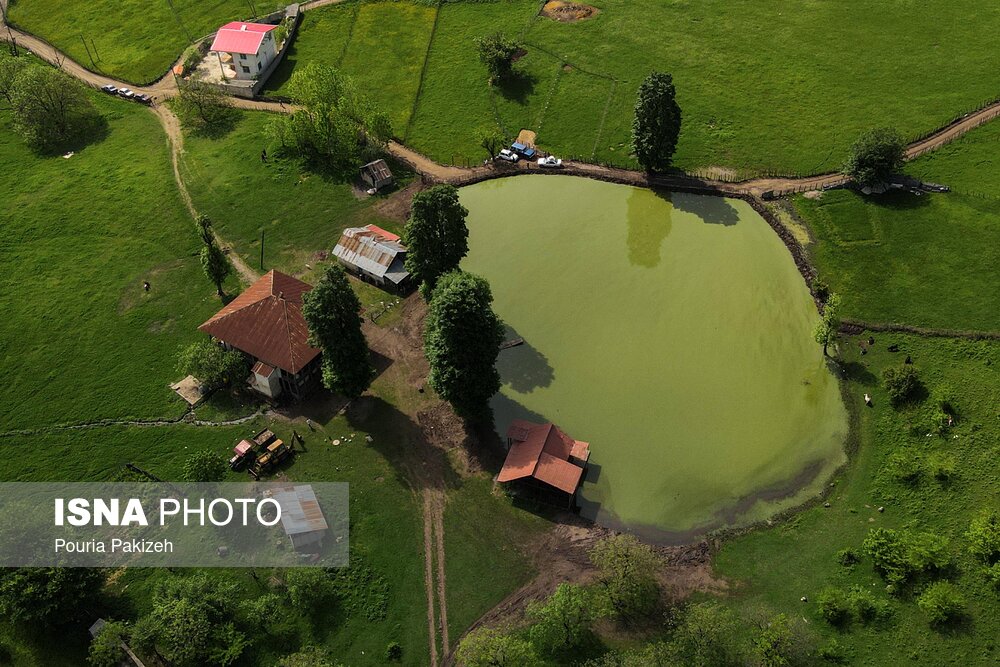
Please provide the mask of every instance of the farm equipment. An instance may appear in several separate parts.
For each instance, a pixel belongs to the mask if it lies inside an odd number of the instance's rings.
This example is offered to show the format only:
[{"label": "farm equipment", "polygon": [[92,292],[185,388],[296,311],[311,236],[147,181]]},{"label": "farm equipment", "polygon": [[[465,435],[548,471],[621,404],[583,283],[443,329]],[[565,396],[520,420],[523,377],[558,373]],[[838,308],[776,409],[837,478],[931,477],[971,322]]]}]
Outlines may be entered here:
[{"label": "farm equipment", "polygon": [[252,439],[253,445],[249,450],[256,456],[250,464],[248,473],[257,479],[273,470],[279,464],[294,453],[291,447],[278,438],[268,429],[258,434]]},{"label": "farm equipment", "polygon": [[239,442],[233,449],[234,455],[230,458],[229,463],[231,470],[236,471],[242,468],[246,463],[254,457],[254,446],[252,442],[245,439]]}]

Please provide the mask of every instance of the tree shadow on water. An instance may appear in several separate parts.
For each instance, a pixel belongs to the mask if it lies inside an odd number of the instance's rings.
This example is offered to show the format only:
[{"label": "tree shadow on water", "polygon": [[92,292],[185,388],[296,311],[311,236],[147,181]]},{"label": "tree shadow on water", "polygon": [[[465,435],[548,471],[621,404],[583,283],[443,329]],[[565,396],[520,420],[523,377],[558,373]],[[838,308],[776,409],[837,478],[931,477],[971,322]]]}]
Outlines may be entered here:
[{"label": "tree shadow on water", "polygon": [[[500,350],[496,365],[503,383],[520,393],[528,393],[538,388],[548,387],[554,379],[554,370],[548,362],[547,358],[527,341],[520,345]],[[509,341],[521,338],[516,330],[509,325],[505,325],[504,340]]]},{"label": "tree shadow on water", "polygon": [[728,226],[736,225],[739,220],[738,212],[725,197],[706,195],[699,195],[680,192],[673,192],[669,198],[676,209],[692,213],[700,218],[704,223]]},{"label": "tree shadow on water", "polygon": [[672,193],[667,191],[655,192],[656,196],[670,204],[667,208],[657,204],[657,199],[648,197],[647,191],[636,189],[630,194],[627,204],[627,236],[628,256],[630,264],[647,268],[654,268],[660,263],[662,244],[672,230]]}]

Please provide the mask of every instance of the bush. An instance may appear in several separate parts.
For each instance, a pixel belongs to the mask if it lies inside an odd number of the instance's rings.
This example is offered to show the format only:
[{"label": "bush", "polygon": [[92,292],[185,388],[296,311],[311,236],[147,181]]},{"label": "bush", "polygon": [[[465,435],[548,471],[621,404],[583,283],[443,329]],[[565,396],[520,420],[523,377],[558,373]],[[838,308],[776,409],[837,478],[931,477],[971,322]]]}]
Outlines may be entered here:
[{"label": "bush", "polygon": [[995,589],[1000,590],[1000,561],[999,561],[984,569],[984,573],[986,577],[987,582],[991,584]]},{"label": "bush", "polygon": [[861,559],[861,556],[855,548],[846,548],[839,551],[836,556],[837,562],[843,566],[847,567],[851,567],[859,563]]},{"label": "bush", "polygon": [[943,483],[951,481],[955,477],[956,466],[955,459],[951,454],[942,452],[935,452],[929,457],[927,466],[930,474],[939,482]]},{"label": "bush", "polygon": [[865,186],[877,185],[886,181],[902,167],[905,147],[902,137],[894,128],[879,128],[865,131],[851,147],[848,159],[844,166],[844,171],[860,185]]},{"label": "bush", "polygon": [[836,638],[832,638],[828,643],[820,647],[817,652],[818,657],[823,661],[835,664],[848,664],[848,655],[846,649],[838,642]]},{"label": "bush", "polygon": [[972,521],[966,535],[970,543],[969,550],[974,556],[988,565],[992,565],[1000,561],[1000,513],[994,510],[981,514]]},{"label": "bush", "polygon": [[294,568],[287,571],[285,578],[285,582],[290,602],[293,607],[306,614],[312,614],[318,612],[324,604],[330,601],[337,593],[333,582],[324,570],[308,568]]},{"label": "bush", "polygon": [[889,367],[883,370],[882,375],[883,386],[893,406],[898,406],[912,399],[920,388],[922,386],[915,368],[911,365],[904,365],[898,368]]},{"label": "bush", "polygon": [[219,482],[224,478],[227,467],[227,461],[221,456],[209,451],[201,451],[190,456],[183,465],[183,481],[196,483]]},{"label": "bush", "polygon": [[836,626],[843,626],[849,623],[852,616],[850,606],[847,598],[841,590],[829,587],[820,592],[817,598],[817,602],[821,616],[830,624]]},{"label": "bush", "polygon": [[813,279],[811,284],[813,293],[821,300],[826,300],[830,293],[829,284],[817,277]]},{"label": "bush", "polygon": [[947,541],[942,537],[928,533],[917,533],[880,528],[871,529],[863,544],[864,551],[872,560],[875,569],[893,589],[908,582],[919,575],[941,570],[949,565],[951,559],[947,552]]},{"label": "bush", "polygon": [[893,479],[898,482],[913,486],[919,483],[925,472],[924,457],[918,452],[910,448],[897,450],[891,453],[886,462],[886,469]]},{"label": "bush", "polygon": [[957,621],[964,613],[965,605],[964,597],[955,585],[948,582],[940,581],[932,584],[921,594],[917,601],[919,608],[928,615],[931,625],[940,627]]},{"label": "bush", "polygon": [[390,642],[387,646],[385,652],[385,660],[388,662],[398,662],[402,659],[403,651],[402,646],[397,642]]},{"label": "bush", "polygon": [[888,601],[876,598],[871,591],[859,586],[853,586],[847,595],[847,601],[854,619],[865,625],[888,620],[892,613],[892,609]]}]

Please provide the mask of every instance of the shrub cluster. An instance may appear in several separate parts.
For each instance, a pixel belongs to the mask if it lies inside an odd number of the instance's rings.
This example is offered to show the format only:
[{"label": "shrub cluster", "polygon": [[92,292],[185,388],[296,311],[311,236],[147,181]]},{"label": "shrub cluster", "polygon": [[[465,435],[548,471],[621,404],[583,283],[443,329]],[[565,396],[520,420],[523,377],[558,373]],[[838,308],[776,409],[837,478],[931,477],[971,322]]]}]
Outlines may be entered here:
[{"label": "shrub cluster", "polygon": [[951,565],[951,559],[947,549],[947,542],[943,537],[933,534],[908,531],[899,531],[883,528],[871,529],[863,544],[864,553],[871,558],[875,569],[885,580],[892,591],[920,576],[940,571]]},{"label": "shrub cluster", "polygon": [[883,386],[893,406],[898,406],[912,399],[916,394],[922,385],[916,370],[912,365],[904,365],[900,367],[890,367],[883,370],[882,375]]}]

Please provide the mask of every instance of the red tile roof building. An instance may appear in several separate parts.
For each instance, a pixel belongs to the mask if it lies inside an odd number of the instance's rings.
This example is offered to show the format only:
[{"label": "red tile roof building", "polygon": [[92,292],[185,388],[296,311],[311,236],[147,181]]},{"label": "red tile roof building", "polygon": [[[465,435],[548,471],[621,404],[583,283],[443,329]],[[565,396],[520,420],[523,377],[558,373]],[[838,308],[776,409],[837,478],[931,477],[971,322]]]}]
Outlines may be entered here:
[{"label": "red tile roof building", "polygon": [[[272,271],[262,277],[199,327],[199,330],[212,336],[228,347],[240,350],[255,360],[251,380],[252,386],[273,399],[284,390],[299,398],[318,373],[320,350],[308,344],[309,332],[302,311],[302,295],[312,289],[310,285],[280,272]],[[261,381],[268,383],[266,388]]]},{"label": "red tile roof building", "polygon": [[498,482],[510,482],[518,480],[534,479],[571,496],[575,493],[582,479],[586,462],[589,458],[589,443],[573,439],[552,423],[538,424],[522,420],[514,420],[507,431],[508,455],[497,479]]}]

